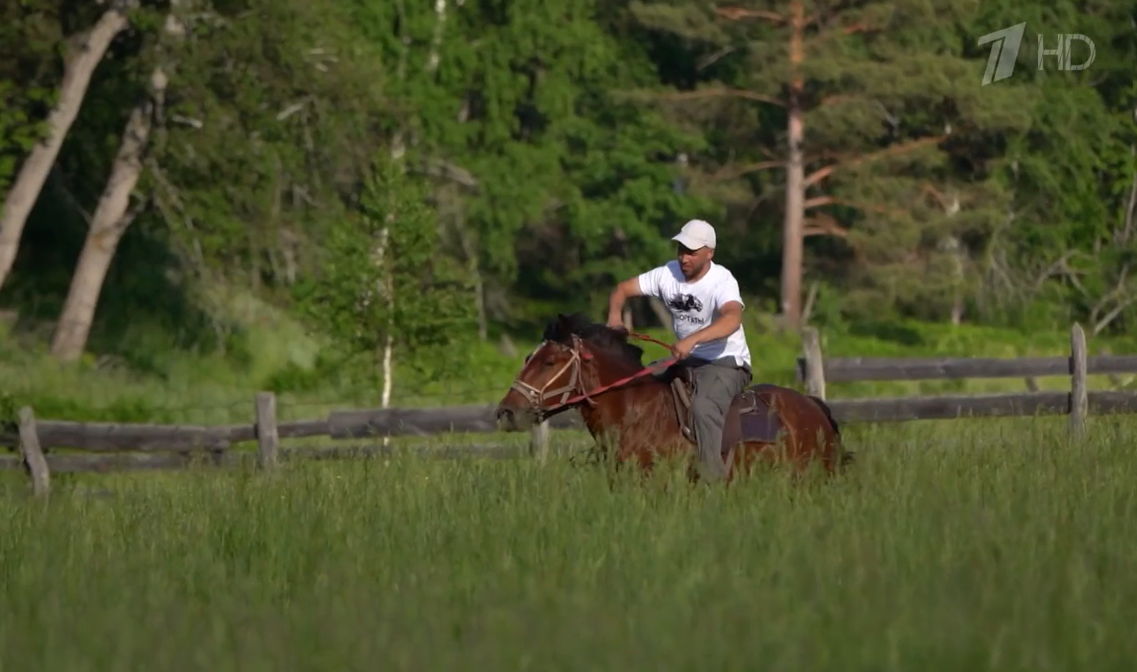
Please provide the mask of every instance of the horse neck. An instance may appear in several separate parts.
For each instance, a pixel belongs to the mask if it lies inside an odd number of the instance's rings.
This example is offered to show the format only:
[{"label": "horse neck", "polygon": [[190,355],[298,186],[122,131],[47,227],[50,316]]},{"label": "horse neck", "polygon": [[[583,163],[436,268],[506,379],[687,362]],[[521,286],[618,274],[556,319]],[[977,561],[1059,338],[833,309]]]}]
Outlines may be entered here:
[{"label": "horse neck", "polygon": [[[633,422],[648,418],[659,404],[670,401],[668,384],[657,380],[648,372],[623,385],[604,391],[595,398],[595,407],[585,404],[581,406],[582,417],[593,432],[607,425],[616,424],[623,425],[625,420]],[[610,385],[646,369],[641,365],[631,363],[604,353],[595,353],[593,361],[582,373],[582,382],[587,390]]]}]

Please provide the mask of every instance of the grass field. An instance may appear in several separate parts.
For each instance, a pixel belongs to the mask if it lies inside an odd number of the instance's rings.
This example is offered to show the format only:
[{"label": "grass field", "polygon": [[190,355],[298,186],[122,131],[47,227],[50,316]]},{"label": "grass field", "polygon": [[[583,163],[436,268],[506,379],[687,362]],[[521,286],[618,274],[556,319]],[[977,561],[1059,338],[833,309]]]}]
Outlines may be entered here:
[{"label": "grass field", "polygon": [[[612,488],[605,472],[558,459],[541,468],[528,461],[381,459],[331,464],[294,464],[273,477],[235,471],[63,478],[47,504],[27,500],[23,482],[9,481],[0,522],[0,671],[161,670],[336,670],[832,670],[836,671],[1127,670],[1137,665],[1137,464],[1132,450],[1137,421],[1095,419],[1089,444],[1068,443],[1063,418],[849,427],[847,439],[860,458],[855,469],[834,483],[794,488],[779,474],[762,474],[727,490],[686,487],[678,473],[663,473],[646,483],[620,478]],[[110,494],[92,496],[92,483]]]}]

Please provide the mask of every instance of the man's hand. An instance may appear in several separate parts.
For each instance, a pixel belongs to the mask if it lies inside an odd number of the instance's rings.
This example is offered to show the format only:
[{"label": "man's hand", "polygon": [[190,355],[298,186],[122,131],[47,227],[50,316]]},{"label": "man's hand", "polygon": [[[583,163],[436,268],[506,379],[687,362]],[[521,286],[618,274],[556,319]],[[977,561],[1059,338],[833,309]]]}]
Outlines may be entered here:
[{"label": "man's hand", "polygon": [[607,327],[624,330],[622,316],[624,306],[628,298],[642,295],[637,276],[619,283],[611,293],[609,299],[609,307]]},{"label": "man's hand", "polygon": [[697,344],[697,342],[692,335],[675,343],[672,347],[672,353],[678,360],[683,360],[690,356],[692,350]]},{"label": "man's hand", "polygon": [[622,316],[622,310],[617,312],[610,312],[607,321],[607,326],[614,329],[623,329],[624,327]]},{"label": "man's hand", "polygon": [[741,305],[737,302],[727,302],[720,310],[720,316],[709,325],[679,341],[672,346],[672,354],[680,360],[688,358],[694,348],[699,343],[715,341],[728,336],[738,329],[741,323]]}]

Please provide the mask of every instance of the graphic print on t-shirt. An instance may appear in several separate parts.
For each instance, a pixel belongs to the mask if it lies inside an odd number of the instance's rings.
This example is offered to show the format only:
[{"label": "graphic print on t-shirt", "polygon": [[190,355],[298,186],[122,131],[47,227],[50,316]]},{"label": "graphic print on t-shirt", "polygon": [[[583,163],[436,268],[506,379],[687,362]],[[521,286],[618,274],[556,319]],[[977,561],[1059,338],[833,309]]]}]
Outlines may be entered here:
[{"label": "graphic print on t-shirt", "polygon": [[[689,293],[681,293],[672,296],[668,301],[668,306],[675,310],[685,312],[683,313],[700,312],[703,310],[703,305],[699,298]],[[696,318],[695,322],[702,322]]]}]

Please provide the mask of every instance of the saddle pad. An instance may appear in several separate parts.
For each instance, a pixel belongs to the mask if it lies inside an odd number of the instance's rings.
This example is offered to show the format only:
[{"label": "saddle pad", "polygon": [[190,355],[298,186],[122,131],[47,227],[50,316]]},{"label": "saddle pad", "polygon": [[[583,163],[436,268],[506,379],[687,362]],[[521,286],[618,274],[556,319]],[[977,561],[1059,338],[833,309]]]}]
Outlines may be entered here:
[{"label": "saddle pad", "polygon": [[752,388],[746,390],[737,397],[729,410],[725,419],[722,446],[724,455],[737,443],[748,442],[776,443],[780,434],[784,428],[776,411],[772,408],[758,391]]}]

